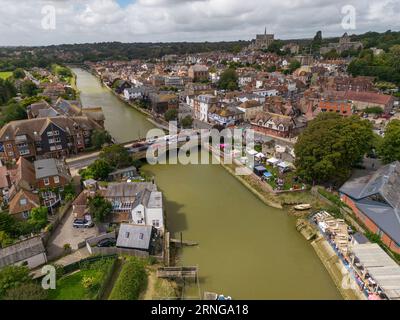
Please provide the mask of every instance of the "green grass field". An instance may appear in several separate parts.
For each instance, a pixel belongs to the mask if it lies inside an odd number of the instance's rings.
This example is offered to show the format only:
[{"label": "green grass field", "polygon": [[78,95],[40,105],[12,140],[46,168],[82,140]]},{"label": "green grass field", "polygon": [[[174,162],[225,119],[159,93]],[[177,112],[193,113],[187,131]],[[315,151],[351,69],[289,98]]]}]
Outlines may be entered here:
[{"label": "green grass field", "polygon": [[4,79],[4,80],[12,76],[12,72],[0,72],[0,79]]},{"label": "green grass field", "polygon": [[51,300],[90,300],[94,298],[93,294],[86,289],[82,284],[82,280],[85,276],[88,277],[98,277],[101,272],[94,270],[83,270],[64,277],[57,281],[56,289],[50,291],[49,298]]},{"label": "green grass field", "polygon": [[114,259],[102,259],[102,260],[87,263],[81,266],[81,270],[64,276],[57,281],[55,290],[50,290],[48,300],[93,300],[98,299],[102,287],[108,276],[112,271],[112,267],[114,263]]}]

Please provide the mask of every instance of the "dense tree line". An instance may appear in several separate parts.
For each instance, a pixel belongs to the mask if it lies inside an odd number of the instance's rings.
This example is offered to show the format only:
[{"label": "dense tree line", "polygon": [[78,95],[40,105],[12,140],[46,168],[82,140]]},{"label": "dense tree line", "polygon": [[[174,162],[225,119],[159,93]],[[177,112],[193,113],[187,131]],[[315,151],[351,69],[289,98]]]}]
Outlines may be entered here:
[{"label": "dense tree line", "polygon": [[[85,44],[70,44],[42,47],[30,47],[4,48],[0,49],[0,71],[12,71],[17,67],[21,68],[42,67],[48,68],[55,63],[81,63],[85,61],[118,60],[145,59],[145,60],[158,59],[170,54],[177,54],[177,55],[216,51],[222,51],[235,53],[249,45],[249,41],[234,41],[230,42],[187,42],[165,43],[130,43],[112,42]],[[23,54],[16,56],[15,54],[16,50]]]},{"label": "dense tree line", "polygon": [[388,52],[382,53],[379,55],[374,55],[372,50],[368,49],[364,50],[360,53],[359,57],[353,60],[348,67],[348,71],[354,76],[362,75],[367,76],[372,76],[376,78],[381,81],[393,82],[399,85],[400,83],[400,45],[395,45],[390,48]]},{"label": "dense tree line", "polygon": [[12,98],[16,96],[17,92],[17,91],[12,81],[8,79],[5,80],[0,78],[0,105],[2,105],[6,103]]},{"label": "dense tree line", "polygon": [[348,117],[342,117],[336,114],[330,113],[322,113],[315,119],[311,121],[305,131],[300,135],[295,147],[296,161],[296,165],[298,173],[304,180],[310,183],[334,184],[339,185],[349,177],[352,167],[360,163],[364,155],[370,151],[373,146],[374,136],[371,123],[356,116]]},{"label": "dense tree line", "polygon": [[390,163],[394,161],[400,161],[400,120],[392,120],[388,125],[385,131],[385,136],[381,139],[378,140],[378,144],[377,148],[378,154],[384,163]]}]

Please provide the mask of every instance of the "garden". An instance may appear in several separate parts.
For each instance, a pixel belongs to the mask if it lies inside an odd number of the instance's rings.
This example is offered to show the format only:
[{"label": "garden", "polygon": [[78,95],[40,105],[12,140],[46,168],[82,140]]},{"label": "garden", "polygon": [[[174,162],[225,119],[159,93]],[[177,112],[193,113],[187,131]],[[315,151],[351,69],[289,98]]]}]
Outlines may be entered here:
[{"label": "garden", "polygon": [[[116,256],[106,257],[107,258],[96,257],[71,265],[66,268],[60,268],[61,278],[57,281],[55,290],[50,290],[48,298],[50,300],[96,300],[101,299],[104,291],[113,273],[116,260]],[[62,275],[64,271],[68,274]]]}]

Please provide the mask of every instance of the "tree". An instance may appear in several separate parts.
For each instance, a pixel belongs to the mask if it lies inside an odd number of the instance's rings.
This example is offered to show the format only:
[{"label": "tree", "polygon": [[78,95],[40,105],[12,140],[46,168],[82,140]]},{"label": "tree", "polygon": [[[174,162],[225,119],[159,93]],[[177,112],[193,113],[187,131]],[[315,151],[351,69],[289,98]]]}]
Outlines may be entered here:
[{"label": "tree", "polygon": [[318,31],[314,37],[312,42],[311,44],[312,52],[314,53],[318,53],[322,44],[322,31]]},{"label": "tree", "polygon": [[38,91],[38,89],[36,85],[31,81],[30,80],[26,80],[22,82],[21,87],[21,92],[23,96],[27,97],[31,97],[36,95]]},{"label": "tree", "polygon": [[112,172],[112,168],[108,162],[106,160],[102,159],[99,159],[94,162],[94,163],[90,165],[90,172],[91,172],[94,179],[104,180],[108,178],[109,173]]},{"label": "tree", "polygon": [[13,239],[11,238],[9,234],[4,231],[0,231],[0,247],[3,248],[12,244],[13,243]]},{"label": "tree", "polygon": [[289,72],[292,73],[296,70],[301,67],[301,63],[299,61],[295,60],[291,61],[291,62],[289,66]]},{"label": "tree", "polygon": [[25,119],[27,118],[27,114],[25,108],[24,108],[18,103],[12,100],[11,99],[11,103],[9,103],[5,109],[3,114],[3,118],[1,122],[1,124],[5,124],[12,121]]},{"label": "tree", "polygon": [[6,212],[0,212],[0,231],[2,231],[9,235],[13,236],[17,236],[16,235],[17,222],[15,218],[8,213]]},{"label": "tree", "polygon": [[23,69],[22,68],[19,68],[15,69],[13,73],[13,77],[16,79],[21,79],[25,77],[25,73]]},{"label": "tree", "polygon": [[191,128],[193,123],[193,118],[189,115],[188,115],[182,119],[181,122],[181,126],[184,128]]},{"label": "tree", "polygon": [[310,122],[308,126],[300,136],[295,146],[296,164],[298,175],[308,182],[319,183],[341,184],[349,176],[352,167],[360,162],[365,154],[371,150],[373,143],[373,135],[372,124],[368,121],[355,116],[345,118],[336,114],[328,113],[322,113],[315,119]]},{"label": "tree", "polygon": [[378,148],[378,154],[382,159],[383,163],[390,163],[397,160],[400,160],[400,120],[392,120],[388,125],[385,130],[385,134]]},{"label": "tree", "polygon": [[373,106],[375,107],[369,107],[365,108],[363,112],[369,114],[382,114],[384,112],[383,108],[378,106]]},{"label": "tree", "polygon": [[128,152],[123,146],[117,144],[115,145],[108,146],[103,148],[99,156],[101,160],[102,159],[105,160],[111,167],[116,168],[121,168],[129,166],[132,164],[132,159]]},{"label": "tree", "polygon": [[48,219],[48,211],[47,207],[36,207],[38,208],[33,208],[30,213],[28,221],[29,225],[31,225],[34,231],[38,231],[45,227],[47,225]]},{"label": "tree", "polygon": [[5,300],[45,300],[47,297],[47,291],[42,288],[39,284],[33,283],[27,283],[7,290],[3,298]]},{"label": "tree", "polygon": [[171,109],[166,111],[164,116],[165,120],[169,122],[169,121],[173,121],[177,120],[178,114],[178,110],[176,109]]},{"label": "tree", "polygon": [[219,89],[228,90],[233,91],[238,89],[238,77],[235,70],[233,68],[229,68],[222,73],[218,84]]},{"label": "tree", "polygon": [[93,216],[95,221],[99,223],[104,222],[107,217],[112,211],[112,204],[108,201],[102,196],[98,194],[97,193],[94,197],[89,199],[89,208],[90,212]]},{"label": "tree", "polygon": [[13,289],[11,288],[16,288],[24,284],[30,283],[32,280],[30,276],[28,267],[24,266],[6,266],[0,270],[0,299],[2,299],[8,290]]},{"label": "tree", "polygon": [[14,85],[9,79],[5,80],[0,78],[0,105],[2,105],[6,103],[12,98],[16,96],[17,92],[17,91]]},{"label": "tree", "polygon": [[100,149],[104,144],[113,142],[112,141],[112,138],[110,134],[105,130],[101,130],[95,129],[92,134],[91,137],[91,142],[92,146],[96,148],[96,149]]}]

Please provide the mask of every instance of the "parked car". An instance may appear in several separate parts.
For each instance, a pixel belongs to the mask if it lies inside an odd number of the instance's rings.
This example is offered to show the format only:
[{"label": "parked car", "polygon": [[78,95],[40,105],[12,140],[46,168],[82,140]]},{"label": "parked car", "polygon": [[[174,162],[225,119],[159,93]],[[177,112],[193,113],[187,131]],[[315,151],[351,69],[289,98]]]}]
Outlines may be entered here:
[{"label": "parked car", "polygon": [[94,225],[93,221],[88,221],[84,219],[75,219],[73,222],[73,227],[78,228],[90,228],[94,226]]},{"label": "parked car", "polygon": [[97,244],[97,247],[112,247],[116,245],[116,240],[112,238],[101,239]]}]

